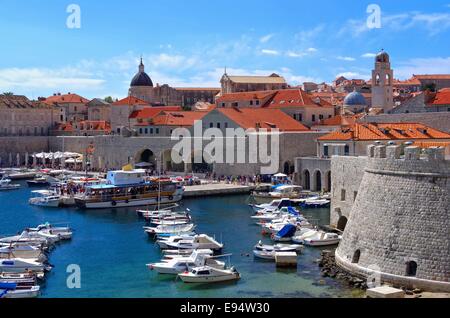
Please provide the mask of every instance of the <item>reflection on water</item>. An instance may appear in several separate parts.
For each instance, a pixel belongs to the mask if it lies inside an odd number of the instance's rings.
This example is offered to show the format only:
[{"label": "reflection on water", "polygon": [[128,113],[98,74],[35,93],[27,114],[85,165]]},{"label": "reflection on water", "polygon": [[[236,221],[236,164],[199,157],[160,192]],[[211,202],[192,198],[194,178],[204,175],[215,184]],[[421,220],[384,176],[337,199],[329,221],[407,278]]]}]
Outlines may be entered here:
[{"label": "reflection on water", "polygon": [[[57,209],[45,209],[29,206],[27,202],[31,191],[23,183],[23,188],[17,191],[0,193],[0,202],[2,217],[0,225],[0,234],[11,235],[24,228],[37,225],[44,222],[68,224],[75,229],[72,241],[57,246],[50,255],[50,262],[56,267],[48,275],[42,290],[42,297],[237,297],[351,297],[351,291],[334,280],[322,278],[315,260],[320,257],[320,249],[305,248],[303,253],[299,258],[298,270],[276,269],[274,262],[255,261],[252,254],[252,247],[260,240],[271,242],[260,234],[260,229],[250,218],[252,211],[248,206],[248,196],[211,197],[198,199],[188,199],[183,202],[183,208],[189,208],[197,227],[197,231],[214,236],[225,244],[224,253],[232,253],[231,263],[241,273],[242,279],[236,282],[215,284],[184,284],[174,276],[160,275],[148,269],[145,264],[160,261],[161,255],[159,249],[143,230],[144,221],[137,216],[135,209],[100,210],[83,211],[71,208]],[[81,268],[81,289],[71,290],[66,287],[66,267],[71,264],[78,264]],[[317,219],[319,224],[327,224],[329,220],[329,209],[306,210],[304,215]]]}]

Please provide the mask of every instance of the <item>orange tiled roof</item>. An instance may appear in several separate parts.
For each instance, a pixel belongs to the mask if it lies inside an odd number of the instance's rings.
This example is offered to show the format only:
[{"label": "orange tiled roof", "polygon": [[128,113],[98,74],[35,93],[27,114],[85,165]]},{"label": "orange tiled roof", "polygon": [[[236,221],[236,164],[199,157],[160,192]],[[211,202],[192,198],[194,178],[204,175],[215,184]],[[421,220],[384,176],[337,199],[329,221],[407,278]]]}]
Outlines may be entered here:
[{"label": "orange tiled roof", "polygon": [[431,100],[428,103],[429,106],[446,105],[450,105],[450,88],[446,88],[439,91],[431,96]]},{"label": "orange tiled roof", "polygon": [[417,142],[417,141],[412,145],[422,148],[441,147],[449,147],[450,145],[450,141],[445,142],[433,141],[421,141]]},{"label": "orange tiled roof", "polygon": [[248,100],[261,100],[272,96],[276,94],[276,91],[256,91],[252,92],[245,92],[233,93],[225,94],[218,98],[217,101],[218,103],[223,102],[234,102]]},{"label": "orange tiled roof", "polygon": [[157,126],[170,126],[185,127],[189,127],[193,125],[195,121],[200,120],[208,113],[206,112],[180,111],[164,111],[159,113],[159,114],[152,118],[151,122],[145,122],[137,124],[136,126],[150,126],[148,125]]},{"label": "orange tiled roof", "polygon": [[146,107],[140,110],[134,111],[130,114],[130,119],[148,119],[152,118],[160,113],[160,112],[165,111],[180,111],[183,109],[179,106],[163,106],[159,107]]},{"label": "orange tiled roof", "polygon": [[277,91],[276,95],[270,100],[266,106],[270,108],[300,107],[312,106],[317,107],[333,107],[333,105],[325,100],[317,96],[307,93],[300,89],[288,89]]},{"label": "orange tiled roof", "polygon": [[450,80],[450,74],[422,74],[420,75],[413,75],[413,78],[416,78],[420,80]]},{"label": "orange tiled roof", "polygon": [[358,114],[358,115],[347,116],[343,115],[338,115],[331,118],[325,119],[320,121],[318,125],[329,126],[350,126],[355,124],[358,118],[362,116],[362,114]]},{"label": "orange tiled roof", "polygon": [[118,106],[135,105],[145,105],[150,106],[149,103],[146,102],[138,98],[131,96],[129,96],[121,100],[117,101],[112,104],[114,106]]},{"label": "orange tiled roof", "polygon": [[241,127],[245,129],[256,128],[259,123],[260,128],[271,129],[277,129],[281,131],[310,131],[307,127],[292,118],[279,109],[274,109],[242,108],[238,109],[234,108],[221,108],[216,110],[218,111],[233,121]]},{"label": "orange tiled roof", "polygon": [[318,138],[321,140],[380,140],[425,139],[450,139],[450,134],[438,130],[421,124],[413,123],[357,123],[349,127],[344,127],[339,130]]},{"label": "orange tiled roof", "polygon": [[89,102],[89,100],[79,95],[75,94],[66,94],[62,95],[54,95],[47,98],[46,98],[44,102],[48,104],[54,104],[73,103],[81,103],[85,104]]}]

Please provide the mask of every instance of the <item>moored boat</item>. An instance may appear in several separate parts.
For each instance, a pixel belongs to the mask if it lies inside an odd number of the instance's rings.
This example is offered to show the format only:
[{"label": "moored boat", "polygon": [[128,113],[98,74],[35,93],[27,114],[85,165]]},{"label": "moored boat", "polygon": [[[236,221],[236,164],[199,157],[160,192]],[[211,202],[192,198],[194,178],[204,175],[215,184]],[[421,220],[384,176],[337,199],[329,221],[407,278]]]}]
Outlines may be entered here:
[{"label": "moored boat", "polygon": [[20,184],[11,184],[11,179],[2,178],[0,181],[0,191],[13,190],[19,189],[21,187]]},{"label": "moored boat", "polygon": [[215,283],[219,282],[232,281],[240,279],[240,273],[233,267],[229,269],[219,269],[209,266],[202,266],[200,267],[195,267],[188,271],[178,274],[181,280],[186,283]]}]

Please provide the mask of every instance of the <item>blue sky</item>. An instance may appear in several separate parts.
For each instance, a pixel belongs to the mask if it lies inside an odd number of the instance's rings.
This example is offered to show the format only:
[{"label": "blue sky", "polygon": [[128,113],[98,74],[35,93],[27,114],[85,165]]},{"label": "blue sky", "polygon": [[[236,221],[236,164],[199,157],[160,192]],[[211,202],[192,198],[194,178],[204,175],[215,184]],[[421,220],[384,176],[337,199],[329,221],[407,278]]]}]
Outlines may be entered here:
[{"label": "blue sky", "polygon": [[[125,97],[132,76],[136,73],[139,56],[143,54],[147,72],[155,83],[167,83],[172,86],[200,86],[217,87],[225,65],[229,74],[268,74],[276,72],[286,77],[290,84],[300,84],[304,81],[330,82],[338,75],[343,74],[353,78],[369,78],[373,64],[373,54],[383,48],[390,53],[396,78],[407,79],[414,73],[450,73],[450,0],[419,1],[415,0],[378,1],[324,0],[315,2],[299,0],[229,0],[225,1],[191,0],[156,1],[152,0],[109,1],[61,0],[0,0],[0,35],[2,39],[0,54],[0,92],[11,91],[33,98],[50,95],[56,92],[76,92],[89,98],[110,96]],[[382,11],[381,29],[367,29],[367,6],[372,3],[379,5]],[[81,29],[67,29],[66,22],[69,15],[66,10],[70,4],[78,4],[81,10]]]}]

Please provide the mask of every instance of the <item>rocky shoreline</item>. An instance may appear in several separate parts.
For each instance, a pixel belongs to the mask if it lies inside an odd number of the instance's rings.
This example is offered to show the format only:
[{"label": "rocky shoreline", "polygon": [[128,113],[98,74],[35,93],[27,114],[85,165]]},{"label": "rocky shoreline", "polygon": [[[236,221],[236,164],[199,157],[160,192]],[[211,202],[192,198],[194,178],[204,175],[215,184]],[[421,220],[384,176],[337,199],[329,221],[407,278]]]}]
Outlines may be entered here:
[{"label": "rocky shoreline", "polygon": [[339,280],[347,283],[351,287],[357,289],[366,290],[367,286],[366,281],[347,272],[340,268],[336,265],[335,256],[335,252],[331,250],[323,250],[321,253],[321,258],[317,260],[318,265],[321,269],[321,273],[322,277],[328,277]]}]

